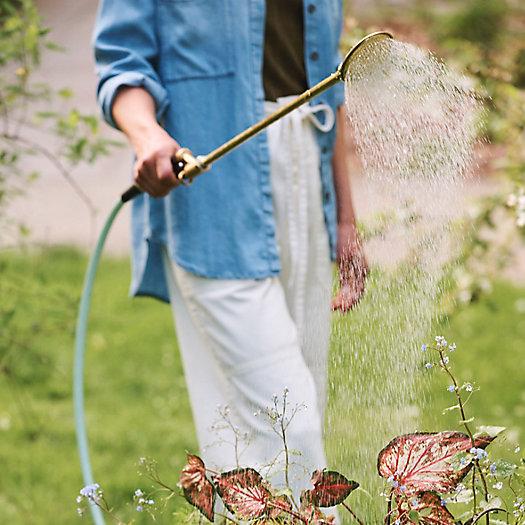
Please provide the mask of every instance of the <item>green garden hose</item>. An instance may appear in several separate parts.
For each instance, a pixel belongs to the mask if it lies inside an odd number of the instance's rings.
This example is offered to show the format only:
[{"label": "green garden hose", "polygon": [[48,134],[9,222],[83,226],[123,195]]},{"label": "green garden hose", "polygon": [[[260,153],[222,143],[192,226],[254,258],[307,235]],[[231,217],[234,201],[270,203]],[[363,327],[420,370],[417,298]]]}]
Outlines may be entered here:
[{"label": "green garden hose", "polygon": [[[94,282],[101,255],[109,232],[124,203],[120,199],[118,204],[114,206],[104,225],[89,263],[85,278],[79,309],[76,328],[73,380],[73,391],[75,418],[75,424],[77,440],[84,485],[89,485],[94,483],[90,460],[84,406],[84,367],[86,347],[86,339],[90,306]],[[91,502],[90,507],[91,514],[95,525],[104,525],[105,522],[101,510],[95,503]]]}]

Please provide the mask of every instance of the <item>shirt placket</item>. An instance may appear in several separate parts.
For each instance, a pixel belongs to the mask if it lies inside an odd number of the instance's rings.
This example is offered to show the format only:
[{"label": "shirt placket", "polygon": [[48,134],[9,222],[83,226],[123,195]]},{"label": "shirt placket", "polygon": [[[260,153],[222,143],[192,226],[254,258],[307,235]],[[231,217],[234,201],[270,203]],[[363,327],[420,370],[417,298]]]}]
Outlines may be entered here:
[{"label": "shirt placket", "polygon": [[[323,56],[329,48],[319,41],[321,30],[320,25],[328,14],[324,12],[329,8],[323,0],[304,0],[305,53],[305,62],[309,86],[311,87],[325,78],[324,71],[321,65],[327,61],[333,63],[333,56]],[[326,167],[330,160],[329,151],[329,139],[327,134],[317,132],[317,139],[320,145],[321,159],[320,173],[322,186],[322,197],[325,216],[328,224],[328,217],[331,213],[331,207],[333,206],[332,183],[326,178],[331,176],[331,170]],[[312,105],[326,103],[326,99],[322,95],[309,103]]]},{"label": "shirt placket", "polygon": [[[270,176],[269,148],[266,133],[261,133],[253,139],[258,143],[258,184],[261,195],[261,207],[263,215],[265,241],[265,246],[260,253],[260,257],[266,260],[270,271],[280,271],[281,268],[279,258],[276,238],[274,214]],[[250,0],[250,24],[252,93],[254,94],[254,115],[257,121],[261,120],[264,116],[264,92],[261,72],[262,70],[264,46],[265,8],[265,0]]]}]

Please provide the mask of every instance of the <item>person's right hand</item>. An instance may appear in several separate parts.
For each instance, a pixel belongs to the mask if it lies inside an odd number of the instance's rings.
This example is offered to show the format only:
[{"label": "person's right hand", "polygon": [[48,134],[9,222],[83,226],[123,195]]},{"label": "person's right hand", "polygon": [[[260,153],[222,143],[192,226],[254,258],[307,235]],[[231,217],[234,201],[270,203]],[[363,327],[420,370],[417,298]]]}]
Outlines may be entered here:
[{"label": "person's right hand", "polygon": [[157,123],[155,102],[147,90],[142,87],[123,86],[117,92],[112,109],[112,116],[118,128],[126,134],[135,152],[136,160],[134,167],[134,183],[143,191],[154,197],[162,197],[168,194],[170,190],[180,183],[173,170],[172,159],[180,148],[179,144]]},{"label": "person's right hand", "polygon": [[136,161],[134,167],[134,183],[143,191],[154,197],[164,197],[176,186],[180,183],[173,170],[172,161],[176,153],[180,148],[179,144],[160,126],[157,126],[142,137],[141,141],[135,144]]}]

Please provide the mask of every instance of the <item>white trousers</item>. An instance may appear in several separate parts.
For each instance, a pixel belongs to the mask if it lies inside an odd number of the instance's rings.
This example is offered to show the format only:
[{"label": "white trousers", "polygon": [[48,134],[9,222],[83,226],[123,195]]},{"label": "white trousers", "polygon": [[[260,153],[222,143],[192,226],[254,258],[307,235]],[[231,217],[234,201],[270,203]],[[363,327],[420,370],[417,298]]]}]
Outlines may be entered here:
[{"label": "white trousers", "polygon": [[[330,328],[330,301],[332,278],[328,239],[323,212],[319,165],[319,153],[314,126],[322,127],[310,107],[297,110],[268,128],[274,210],[279,251],[282,270],[280,276],[259,280],[221,280],[198,277],[184,270],[165,255],[165,265],[174,320],[202,456],[209,467],[226,470],[241,466],[252,466],[269,475],[274,483],[282,483],[283,444],[265,414],[267,408],[273,406],[272,398],[276,395],[281,409],[283,392],[287,388],[287,417],[300,406],[287,429],[287,448],[292,451],[290,481],[295,493],[308,486],[312,470],[326,466],[323,444],[323,415],[326,402],[327,358]],[[326,112],[324,124],[333,125],[333,113],[324,105],[316,110]],[[266,103],[268,113],[284,100],[277,103]]]}]

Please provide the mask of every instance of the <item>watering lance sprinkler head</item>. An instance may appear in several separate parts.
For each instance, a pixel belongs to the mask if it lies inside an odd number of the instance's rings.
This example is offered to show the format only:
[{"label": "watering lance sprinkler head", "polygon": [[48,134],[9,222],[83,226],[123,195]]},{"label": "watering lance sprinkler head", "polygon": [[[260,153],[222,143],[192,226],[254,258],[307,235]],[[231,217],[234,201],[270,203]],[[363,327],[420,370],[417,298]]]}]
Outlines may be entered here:
[{"label": "watering lance sprinkler head", "polygon": [[[394,38],[391,34],[385,31],[380,31],[370,34],[361,39],[347,54],[335,72],[329,76],[265,118],[249,127],[208,154],[203,156],[195,157],[186,149],[179,151],[173,160],[173,170],[180,182],[191,182],[195,177],[209,168],[211,164],[225,155],[292,111],[306,103],[341,81],[345,80],[352,63],[359,58],[366,59],[367,53],[369,54],[373,45],[385,40]],[[127,202],[142,192],[137,186],[131,186],[121,197],[122,202]]]},{"label": "watering lance sprinkler head", "polygon": [[379,31],[367,35],[355,44],[346,55],[337,69],[341,81],[345,80],[352,63],[361,56],[371,49],[369,46],[388,39],[393,39],[393,35],[385,31]]}]

